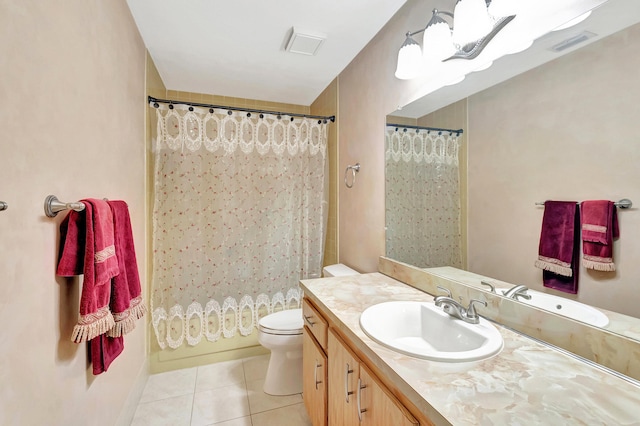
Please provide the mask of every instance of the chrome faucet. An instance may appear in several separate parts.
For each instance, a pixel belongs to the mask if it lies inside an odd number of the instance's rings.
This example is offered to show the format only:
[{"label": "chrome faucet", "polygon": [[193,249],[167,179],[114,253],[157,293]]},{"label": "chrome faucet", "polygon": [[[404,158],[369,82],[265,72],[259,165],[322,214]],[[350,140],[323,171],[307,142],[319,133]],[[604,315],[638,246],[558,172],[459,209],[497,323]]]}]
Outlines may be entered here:
[{"label": "chrome faucet", "polygon": [[507,290],[502,292],[505,297],[517,300],[518,297],[521,297],[527,300],[531,300],[531,295],[527,294],[527,292],[528,288],[526,286],[522,285],[517,285]]},{"label": "chrome faucet", "polygon": [[495,287],[492,283],[482,280],[481,281],[481,285],[489,286],[488,287],[490,292],[495,294],[496,292]]},{"label": "chrome faucet", "polygon": [[475,308],[475,303],[480,303],[487,307],[487,302],[475,299],[471,300],[468,307],[466,308],[458,302],[448,296],[437,296],[434,300],[435,305],[442,308],[444,312],[454,317],[462,320],[468,323],[475,324],[479,323],[479,317]]}]

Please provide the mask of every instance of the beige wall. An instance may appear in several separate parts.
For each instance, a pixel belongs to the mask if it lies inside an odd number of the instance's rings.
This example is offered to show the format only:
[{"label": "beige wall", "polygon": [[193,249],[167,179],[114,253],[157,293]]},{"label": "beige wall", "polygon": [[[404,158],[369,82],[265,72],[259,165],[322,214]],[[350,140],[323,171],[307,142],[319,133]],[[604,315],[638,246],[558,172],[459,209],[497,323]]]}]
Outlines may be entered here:
[{"label": "beige wall", "polygon": [[[543,208],[535,206],[535,202],[547,200],[629,199],[640,206],[640,148],[638,144],[638,112],[640,55],[632,53],[640,51],[640,24],[630,28],[471,97],[469,104],[469,269],[475,272],[542,290],[541,272],[532,266],[537,254]],[[614,246],[614,259],[618,268],[615,274],[580,270],[578,300],[612,310],[640,317],[637,282],[640,275],[640,215],[637,209],[618,211],[621,236]]]},{"label": "beige wall", "polygon": [[356,183],[351,189],[347,189],[342,181],[339,182],[339,261],[361,272],[372,272],[377,270],[378,257],[385,254],[384,151],[384,131],[386,116],[409,99],[420,85],[421,81],[401,81],[394,77],[397,53],[404,40],[406,31],[424,26],[424,18],[431,15],[427,5],[417,0],[409,0],[339,76],[339,106],[338,121],[339,159],[338,170],[341,175],[347,166],[358,162],[362,165]]},{"label": "beige wall", "polygon": [[130,392],[135,391],[146,366],[144,323],[139,322],[135,331],[125,337],[125,351],[104,374],[94,377],[87,362],[87,345],[70,342],[72,329],[77,319],[81,279],[66,280],[55,276],[58,248],[58,226],[65,214],[52,219],[44,216],[43,201],[48,194],[55,194],[63,201],[73,201],[87,197],[104,197],[124,200],[129,204],[141,279],[145,280],[144,108],[145,49],[124,1],[75,1],[55,2],[1,0],[0,5],[0,55],[2,62],[0,85],[2,139],[0,143],[0,199],[9,203],[9,210],[0,213],[0,267],[3,283],[0,287],[0,384],[0,425],[64,425],[115,424]]},{"label": "beige wall", "polygon": [[[329,172],[328,205],[329,210],[327,224],[323,263],[325,265],[330,265],[338,262],[338,194],[340,178],[338,168],[338,152],[337,125],[331,122],[328,126],[328,160],[329,164],[328,169]],[[310,115],[336,116],[338,108],[338,80],[334,79],[329,85],[310,106]]]}]

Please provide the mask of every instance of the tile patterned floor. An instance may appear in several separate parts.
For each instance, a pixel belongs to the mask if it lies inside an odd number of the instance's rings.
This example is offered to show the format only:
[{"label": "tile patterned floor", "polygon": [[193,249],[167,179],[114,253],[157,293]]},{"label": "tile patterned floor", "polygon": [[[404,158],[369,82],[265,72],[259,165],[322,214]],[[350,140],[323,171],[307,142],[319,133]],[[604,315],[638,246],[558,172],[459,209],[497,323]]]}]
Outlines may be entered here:
[{"label": "tile patterned floor", "polygon": [[183,426],[307,426],[311,425],[305,410],[301,394],[281,397],[276,397],[265,394],[262,389],[268,363],[269,355],[260,356],[151,375],[148,380],[131,425],[136,426],[158,426],[162,425]]}]

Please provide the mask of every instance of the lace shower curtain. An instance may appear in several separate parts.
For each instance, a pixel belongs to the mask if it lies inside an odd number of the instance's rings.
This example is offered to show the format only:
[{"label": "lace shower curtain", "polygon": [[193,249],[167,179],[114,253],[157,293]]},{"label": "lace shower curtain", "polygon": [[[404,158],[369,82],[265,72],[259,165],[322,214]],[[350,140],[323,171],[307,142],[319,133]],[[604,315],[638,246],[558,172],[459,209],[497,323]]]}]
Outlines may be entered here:
[{"label": "lace shower curtain", "polygon": [[391,258],[420,267],[454,266],[461,267],[460,199],[458,154],[459,146],[459,138],[455,133],[408,129],[399,128],[388,126],[385,133],[386,213],[386,255]]},{"label": "lace shower curtain", "polygon": [[297,284],[300,279],[320,276],[324,241],[325,191],[326,125],[312,119],[207,109],[177,105],[170,109],[161,104],[156,110],[157,125],[154,150],[155,194],[153,214],[153,271],[151,305],[153,326],[160,347],[176,348],[183,344],[196,345],[204,338],[213,342],[222,337],[251,334],[262,316],[276,311],[300,306],[301,292]]}]

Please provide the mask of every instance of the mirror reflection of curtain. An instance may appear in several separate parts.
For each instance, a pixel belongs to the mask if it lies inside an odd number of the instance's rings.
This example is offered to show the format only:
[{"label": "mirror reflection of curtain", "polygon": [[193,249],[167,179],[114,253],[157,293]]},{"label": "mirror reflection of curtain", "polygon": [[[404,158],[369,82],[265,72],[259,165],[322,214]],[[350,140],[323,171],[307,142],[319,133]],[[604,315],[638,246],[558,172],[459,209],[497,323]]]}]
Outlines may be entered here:
[{"label": "mirror reflection of curtain", "polygon": [[386,256],[419,267],[462,266],[461,246],[459,165],[458,161],[459,139],[456,133],[409,129],[387,126],[385,136],[385,148]]},{"label": "mirror reflection of curtain", "polygon": [[185,105],[175,105],[172,110],[162,105],[156,111],[157,124],[154,153],[155,165],[155,185],[153,215],[153,271],[151,300],[152,322],[160,348],[177,348],[183,344],[196,345],[205,337],[209,341],[252,333],[261,317],[271,312],[300,306],[301,294],[298,283],[301,278],[320,277],[324,242],[326,131],[326,125],[314,120],[265,114],[261,119],[256,113],[250,117],[245,113],[197,108],[190,112]]}]

